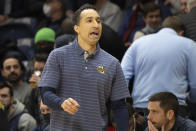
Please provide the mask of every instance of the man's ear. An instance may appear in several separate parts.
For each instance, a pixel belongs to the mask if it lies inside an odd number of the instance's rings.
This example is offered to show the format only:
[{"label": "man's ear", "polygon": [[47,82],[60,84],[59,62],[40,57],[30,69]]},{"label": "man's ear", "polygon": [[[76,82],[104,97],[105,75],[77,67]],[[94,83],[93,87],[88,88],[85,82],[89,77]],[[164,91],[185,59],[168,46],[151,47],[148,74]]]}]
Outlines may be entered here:
[{"label": "man's ear", "polygon": [[167,113],[167,117],[169,120],[173,119],[174,115],[175,115],[173,110],[169,110]]},{"label": "man's ear", "polygon": [[79,26],[78,25],[74,25],[74,30],[78,35],[79,33]]},{"label": "man's ear", "polygon": [[1,73],[3,77],[4,76],[5,78],[4,69],[1,69]]}]

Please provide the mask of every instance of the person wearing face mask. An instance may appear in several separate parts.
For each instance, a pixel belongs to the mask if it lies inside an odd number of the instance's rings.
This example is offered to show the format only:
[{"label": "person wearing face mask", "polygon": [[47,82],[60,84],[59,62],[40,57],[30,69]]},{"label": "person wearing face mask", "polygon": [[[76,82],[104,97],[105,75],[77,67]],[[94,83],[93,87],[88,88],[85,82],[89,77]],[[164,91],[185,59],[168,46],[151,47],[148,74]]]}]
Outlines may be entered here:
[{"label": "person wearing face mask", "polygon": [[144,7],[142,14],[143,12],[143,18],[145,22],[146,26],[141,30],[136,32],[134,36],[134,40],[135,40],[145,35],[151,34],[153,33],[157,33],[155,32],[159,31],[162,17],[161,16],[161,10],[160,6],[154,3],[155,2],[149,2],[151,3],[147,3],[145,6],[145,9]]},{"label": "person wearing face mask", "polygon": [[64,1],[65,0],[47,0],[43,5],[43,9],[42,7],[43,12],[46,17],[47,18],[45,18],[39,23],[38,28],[39,29],[43,27],[49,27],[55,31],[55,32],[59,32],[60,26],[62,22],[66,17],[65,16],[65,5],[66,5]]},{"label": "person wearing face mask", "polygon": [[40,110],[43,117],[43,122],[34,129],[32,130],[35,131],[50,131],[50,115],[51,111],[49,107],[47,105],[43,104],[42,99],[40,102]]},{"label": "person wearing face mask", "polygon": [[55,37],[56,34],[53,29],[47,27],[43,27],[45,28],[42,28],[36,32],[34,40],[35,46],[35,54],[44,54],[42,53],[48,54],[52,51],[54,47]]}]

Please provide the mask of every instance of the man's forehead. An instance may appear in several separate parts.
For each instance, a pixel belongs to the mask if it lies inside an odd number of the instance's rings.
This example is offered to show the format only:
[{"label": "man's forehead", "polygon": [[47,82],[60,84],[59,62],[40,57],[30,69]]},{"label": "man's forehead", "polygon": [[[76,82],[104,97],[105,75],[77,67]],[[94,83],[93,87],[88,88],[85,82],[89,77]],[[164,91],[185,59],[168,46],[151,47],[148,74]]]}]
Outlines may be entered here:
[{"label": "man's forehead", "polygon": [[18,59],[14,58],[9,58],[5,60],[4,63],[5,64],[11,63],[18,64],[19,64],[19,63]]},{"label": "man's forehead", "polygon": [[160,102],[156,101],[157,102],[149,102],[148,107],[149,109],[154,108],[152,109],[156,109],[160,108]]},{"label": "man's forehead", "polygon": [[9,88],[7,87],[2,88],[0,90],[0,94],[9,94]]},{"label": "man's forehead", "polygon": [[81,14],[81,18],[86,18],[84,19],[89,18],[100,18],[100,17],[96,10],[92,9],[86,9],[82,11]]}]

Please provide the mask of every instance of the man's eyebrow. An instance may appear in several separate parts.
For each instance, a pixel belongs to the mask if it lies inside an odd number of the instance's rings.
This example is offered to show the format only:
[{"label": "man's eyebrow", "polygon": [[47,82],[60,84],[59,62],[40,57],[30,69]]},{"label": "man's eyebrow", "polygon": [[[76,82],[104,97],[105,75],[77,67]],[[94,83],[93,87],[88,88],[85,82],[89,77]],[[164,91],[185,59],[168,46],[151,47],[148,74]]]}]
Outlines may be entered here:
[{"label": "man's eyebrow", "polygon": [[[91,16],[89,16],[84,19],[92,19],[94,17]],[[102,19],[99,17],[95,17],[95,19]]]}]

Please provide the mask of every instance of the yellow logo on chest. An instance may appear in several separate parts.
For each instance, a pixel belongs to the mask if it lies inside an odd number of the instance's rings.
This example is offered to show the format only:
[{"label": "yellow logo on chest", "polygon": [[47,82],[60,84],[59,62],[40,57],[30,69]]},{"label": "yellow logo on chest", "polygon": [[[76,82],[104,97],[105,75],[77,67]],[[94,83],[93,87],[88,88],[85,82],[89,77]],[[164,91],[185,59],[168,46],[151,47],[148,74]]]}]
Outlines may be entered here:
[{"label": "yellow logo on chest", "polygon": [[102,74],[105,74],[106,72],[106,70],[104,66],[100,65],[97,66],[97,71]]}]

